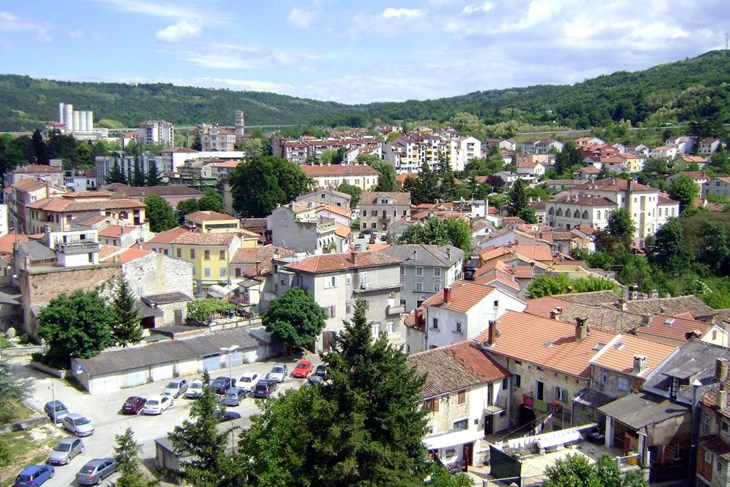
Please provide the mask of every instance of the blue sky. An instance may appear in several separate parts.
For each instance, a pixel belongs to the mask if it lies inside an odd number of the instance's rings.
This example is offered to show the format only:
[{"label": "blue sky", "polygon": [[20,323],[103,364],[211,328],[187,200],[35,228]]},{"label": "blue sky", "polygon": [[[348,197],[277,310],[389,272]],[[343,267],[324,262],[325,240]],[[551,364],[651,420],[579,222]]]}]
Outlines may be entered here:
[{"label": "blue sky", "polygon": [[726,0],[353,0],[0,0],[0,72],[71,81],[167,82],[175,84],[273,92],[314,99],[354,103],[448,97],[480,90],[531,85],[572,83],[619,70],[637,70],[698,55],[709,50],[724,47],[730,12],[730,3]]}]

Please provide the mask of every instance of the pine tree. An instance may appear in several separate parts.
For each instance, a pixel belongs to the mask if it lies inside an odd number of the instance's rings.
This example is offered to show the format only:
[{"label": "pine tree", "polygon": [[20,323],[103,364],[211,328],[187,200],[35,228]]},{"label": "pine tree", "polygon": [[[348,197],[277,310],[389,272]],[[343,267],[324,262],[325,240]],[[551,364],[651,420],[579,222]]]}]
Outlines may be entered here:
[{"label": "pine tree", "polygon": [[126,279],[121,274],[118,279],[111,306],[115,316],[115,321],[111,328],[113,338],[117,344],[125,347],[129,344],[139,343],[142,339],[142,328],[140,324],[141,319],[135,306],[135,298]]},{"label": "pine tree", "polygon": [[149,164],[148,170],[145,176],[145,185],[149,187],[163,185],[164,183],[161,171],[159,171],[156,163],[153,159]]},{"label": "pine tree", "polygon": [[133,170],[131,181],[131,186],[141,187],[145,186],[145,175],[143,171],[139,160],[139,156],[135,155]]},{"label": "pine tree", "polygon": [[115,436],[116,444],[114,451],[114,458],[117,463],[117,470],[121,475],[115,483],[115,487],[150,487],[158,485],[158,482],[154,480],[147,480],[140,470],[139,455],[141,451],[141,445],[135,441],[134,435],[131,427],[128,427],[123,434]]},{"label": "pine tree", "polygon": [[109,172],[109,174],[105,177],[105,181],[107,184],[116,183],[127,184],[127,179],[124,173],[120,168],[118,162],[115,161],[113,168]]},{"label": "pine tree", "polygon": [[42,135],[37,128],[32,135],[32,145],[33,151],[35,155],[35,164],[49,164],[48,148],[46,143]]}]

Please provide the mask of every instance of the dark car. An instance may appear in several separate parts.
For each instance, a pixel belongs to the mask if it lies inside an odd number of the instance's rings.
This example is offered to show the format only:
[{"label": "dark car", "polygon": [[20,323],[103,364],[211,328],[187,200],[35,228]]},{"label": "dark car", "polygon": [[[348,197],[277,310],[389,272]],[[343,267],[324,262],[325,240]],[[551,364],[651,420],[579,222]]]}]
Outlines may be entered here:
[{"label": "dark car", "polygon": [[145,398],[135,396],[131,396],[126,399],[122,407],[122,414],[139,414],[144,407],[147,401]]},{"label": "dark car", "polygon": [[24,468],[17,476],[13,486],[16,487],[32,487],[39,486],[54,476],[55,471],[54,467],[47,465],[32,465]]},{"label": "dark car", "polygon": [[372,232],[372,230],[370,229],[363,229],[360,233],[364,234],[365,235],[371,234]]},{"label": "dark car", "polygon": [[80,485],[96,485],[113,474],[117,468],[117,462],[112,458],[97,458],[90,461],[83,466],[76,475],[76,482]]},{"label": "dark car", "polygon": [[47,402],[44,406],[44,411],[52,421],[55,419],[56,424],[60,422],[70,413],[67,408],[61,401],[55,400]]},{"label": "dark car", "polygon": [[216,378],[209,386],[218,394],[224,394],[228,389],[236,386],[236,378],[225,377],[221,376]]},{"label": "dark car", "polygon": [[224,397],[220,400],[222,405],[234,407],[240,405],[241,401],[246,397],[247,393],[244,389],[236,387],[227,390]]},{"label": "dark car", "polygon": [[371,233],[369,240],[369,244],[375,244],[377,240],[377,235],[373,233],[372,235]]},{"label": "dark car", "polygon": [[240,413],[234,411],[226,410],[222,410],[218,409],[220,410],[216,410],[214,414],[219,417],[221,422],[230,421],[235,419],[239,419],[242,417]]},{"label": "dark car", "polygon": [[314,372],[314,375],[321,377],[323,379],[327,379],[327,370],[326,365],[322,364],[321,364],[316,367],[316,368]]},{"label": "dark car", "polygon": [[257,398],[268,398],[277,388],[277,382],[272,380],[260,380],[254,389],[253,397]]}]

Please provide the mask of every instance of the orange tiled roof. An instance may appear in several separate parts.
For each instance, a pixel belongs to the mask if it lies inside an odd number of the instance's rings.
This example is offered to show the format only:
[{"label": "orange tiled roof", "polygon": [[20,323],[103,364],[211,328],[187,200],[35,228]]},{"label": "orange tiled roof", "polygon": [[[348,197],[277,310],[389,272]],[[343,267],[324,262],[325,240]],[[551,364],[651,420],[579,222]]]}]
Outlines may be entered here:
[{"label": "orange tiled roof", "polygon": [[14,169],[10,174],[36,173],[62,173],[64,169],[45,165],[35,164],[31,164]]},{"label": "orange tiled roof", "polygon": [[175,244],[209,246],[226,246],[230,245],[234,238],[239,235],[238,232],[218,233],[185,232],[178,235],[172,243]]},{"label": "orange tiled roof", "polygon": [[675,351],[677,347],[656,342],[636,336],[626,334],[615,337],[612,342],[608,344],[592,359],[592,363],[607,369],[625,373],[631,373],[633,369],[633,361],[634,355],[639,355],[646,356],[646,368],[638,375],[645,377]]},{"label": "orange tiled roof", "polygon": [[[598,352],[593,348],[600,343],[606,344],[613,338],[613,334],[592,330],[586,338],[580,341],[575,340],[575,325],[517,312],[509,311],[496,321],[498,336],[494,344],[489,347],[491,353],[533,363],[560,372],[575,376],[586,378],[590,376],[589,362]],[[488,339],[488,329],[477,335],[476,341],[481,344]]]},{"label": "orange tiled roof", "polygon": [[13,246],[15,242],[25,242],[29,240],[30,236],[25,234],[9,233],[0,237],[0,254],[13,254]]},{"label": "orange tiled roof", "polygon": [[137,227],[118,225],[110,225],[103,229],[98,232],[99,237],[115,238],[132,232],[133,230],[137,229]]},{"label": "orange tiled roof", "polygon": [[325,211],[329,211],[336,214],[350,218],[353,215],[350,209],[334,205],[326,204],[327,203],[319,205],[314,212]]},{"label": "orange tiled roof", "polygon": [[226,214],[213,211],[195,211],[197,212],[190,213],[186,215],[186,220],[195,221],[209,221],[230,220],[234,219],[235,221],[236,217]]},{"label": "orange tiled roof", "polygon": [[110,262],[115,261],[124,264],[153,253],[151,250],[137,248],[137,247],[126,248],[110,245],[100,245],[99,257],[101,262]]},{"label": "orange tiled roof", "polygon": [[494,291],[494,287],[475,281],[469,281],[459,280],[450,285],[451,295],[449,304],[444,302],[444,295],[445,291],[443,289],[431,297],[423,303],[423,307],[438,307],[442,309],[446,309],[461,313],[466,313],[473,307]]},{"label": "orange tiled roof", "polygon": [[34,179],[23,179],[11,185],[11,187],[21,191],[29,192],[34,191],[45,188],[47,184],[50,185],[50,183],[42,180]]},{"label": "orange tiled roof", "polygon": [[92,201],[76,201],[72,198],[54,197],[49,198],[44,198],[28,205],[28,208],[50,212],[70,212],[101,211],[115,209],[139,209],[147,207],[144,203],[136,200],[120,198],[121,199],[108,199]]},{"label": "orange tiled roof", "polygon": [[299,167],[305,172],[306,176],[311,178],[315,177],[336,176],[351,176],[358,175],[375,176],[379,175],[378,171],[367,165],[336,165],[310,166],[304,165]]},{"label": "orange tiled roof", "polygon": [[640,336],[652,336],[671,339],[684,342],[687,339],[686,334],[697,330],[702,336],[713,326],[712,323],[705,322],[678,316],[672,316],[665,314],[658,314],[652,317],[648,326],[640,326],[635,329],[636,334]]},{"label": "orange tiled roof", "polygon": [[352,269],[359,269],[375,267],[392,266],[398,266],[401,261],[381,252],[361,252],[359,253],[348,253],[328,254],[313,256],[297,262],[288,265],[289,269],[311,274],[344,271]]},{"label": "orange tiled roof", "polygon": [[352,230],[349,226],[342,224],[338,222],[335,222],[335,234],[340,237],[345,238],[346,238],[350,235]]},{"label": "orange tiled roof", "polygon": [[178,236],[184,233],[191,232],[191,231],[188,227],[180,226],[175,228],[165,231],[159,233],[149,240],[148,243],[153,244],[169,244],[173,243]]},{"label": "orange tiled roof", "polygon": [[557,307],[561,307],[566,312],[572,305],[572,303],[555,298],[551,296],[541,297],[542,298],[531,299],[526,302],[527,306],[524,311],[526,313],[545,318],[550,318],[551,311]]}]

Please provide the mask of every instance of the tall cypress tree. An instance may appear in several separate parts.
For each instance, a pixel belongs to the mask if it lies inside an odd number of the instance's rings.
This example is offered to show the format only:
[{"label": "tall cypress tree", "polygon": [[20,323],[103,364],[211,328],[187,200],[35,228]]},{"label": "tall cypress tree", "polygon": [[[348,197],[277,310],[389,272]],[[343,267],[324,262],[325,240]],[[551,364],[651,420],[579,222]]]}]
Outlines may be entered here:
[{"label": "tall cypress tree", "polygon": [[124,173],[120,168],[118,162],[115,161],[114,165],[111,169],[108,174],[105,178],[106,184],[116,183],[127,184],[127,179]]},{"label": "tall cypress tree", "polygon": [[152,186],[158,186],[164,184],[162,174],[159,170],[155,161],[150,161],[149,165],[148,170],[145,176],[145,185],[149,187]]},{"label": "tall cypress tree", "polygon": [[141,166],[138,155],[135,155],[132,178],[131,182],[131,186],[141,187],[145,186],[145,174]]},{"label": "tall cypress tree", "polygon": [[141,319],[135,306],[135,298],[126,279],[121,274],[118,279],[111,306],[116,318],[114,323],[111,327],[112,336],[117,344],[125,347],[129,344],[139,343],[142,339],[143,331],[140,323]]}]

